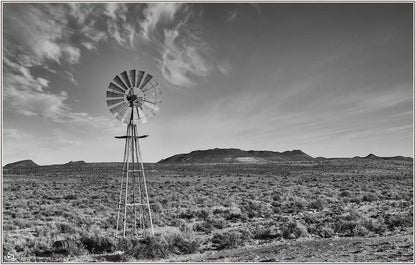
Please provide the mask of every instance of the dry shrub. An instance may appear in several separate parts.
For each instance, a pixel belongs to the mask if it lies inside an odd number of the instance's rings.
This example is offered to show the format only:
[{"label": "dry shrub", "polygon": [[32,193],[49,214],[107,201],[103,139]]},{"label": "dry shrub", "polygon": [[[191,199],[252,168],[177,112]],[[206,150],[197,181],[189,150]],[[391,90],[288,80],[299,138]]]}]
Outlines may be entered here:
[{"label": "dry shrub", "polygon": [[168,243],[170,251],[175,254],[189,254],[197,252],[200,248],[201,242],[197,239],[191,234],[180,233],[182,234],[173,234],[165,237]]},{"label": "dry shrub", "polygon": [[231,230],[221,233],[216,233],[211,240],[214,248],[218,250],[225,249],[235,248],[244,245],[246,241],[250,238],[250,234],[248,231],[244,230]]},{"label": "dry shrub", "polygon": [[282,236],[281,233],[280,229],[274,226],[270,226],[272,227],[256,227],[250,230],[253,239],[267,240],[277,238]]},{"label": "dry shrub", "polygon": [[381,235],[387,230],[387,227],[382,220],[376,220],[368,219],[364,219],[361,223],[364,227],[370,231],[378,234]]},{"label": "dry shrub", "polygon": [[347,197],[351,196],[351,195],[350,191],[346,190],[344,190],[340,192],[339,196],[342,197]]},{"label": "dry shrub", "polygon": [[352,232],[354,236],[367,236],[369,232],[366,227],[361,224],[356,224]]},{"label": "dry shrub", "polygon": [[413,217],[411,213],[406,213],[408,214],[402,213],[398,213],[400,214],[388,214],[384,216],[384,221],[387,226],[389,230],[393,231],[396,228],[413,227]]},{"label": "dry shrub", "polygon": [[378,196],[376,194],[372,193],[365,193],[362,198],[362,201],[367,202],[372,202],[378,200]]},{"label": "dry shrub", "polygon": [[137,259],[161,259],[166,258],[173,254],[189,254],[197,252],[199,249],[201,244],[199,240],[194,237],[192,233],[175,233],[175,234],[152,236],[145,237],[144,239],[138,240],[125,240],[123,248],[128,248],[124,250],[126,257],[131,256]]},{"label": "dry shrub", "polygon": [[97,234],[93,234],[95,235],[82,235],[80,239],[80,241],[84,248],[90,252],[90,253],[95,254],[110,253],[115,251],[116,249],[116,245],[117,245],[115,241],[112,237],[106,236],[101,236]]},{"label": "dry shrub", "polygon": [[149,236],[139,241],[133,248],[124,251],[127,256],[132,256],[137,259],[159,259],[166,258],[170,255],[169,246],[167,241],[164,236],[153,237]]},{"label": "dry shrub", "polygon": [[313,209],[319,210],[319,211],[323,209],[325,204],[323,200],[319,198],[315,200],[314,200],[309,203],[308,208]]},{"label": "dry shrub", "polygon": [[210,217],[211,218],[207,218],[207,220],[201,223],[197,223],[194,227],[195,231],[203,232],[208,233],[212,232],[215,229],[222,229],[226,227],[227,223],[225,219],[221,217],[222,218],[218,218]]},{"label": "dry shrub", "polygon": [[331,227],[327,226],[321,226],[319,230],[319,234],[318,235],[323,238],[330,238],[334,235],[334,231]]},{"label": "dry shrub", "polygon": [[282,232],[282,237],[286,239],[296,239],[300,237],[307,237],[308,235],[307,229],[302,225],[299,224],[295,221],[290,221],[287,223],[282,225],[280,228]]}]

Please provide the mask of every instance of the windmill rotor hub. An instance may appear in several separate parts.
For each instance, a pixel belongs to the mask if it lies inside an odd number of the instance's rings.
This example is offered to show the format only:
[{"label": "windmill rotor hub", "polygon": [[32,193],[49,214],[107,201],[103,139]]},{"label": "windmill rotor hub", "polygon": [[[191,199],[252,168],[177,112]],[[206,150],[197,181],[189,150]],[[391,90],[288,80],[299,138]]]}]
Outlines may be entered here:
[{"label": "windmill rotor hub", "polygon": [[137,96],[133,94],[132,95],[128,95],[126,96],[126,100],[130,103],[131,103],[137,100]]}]

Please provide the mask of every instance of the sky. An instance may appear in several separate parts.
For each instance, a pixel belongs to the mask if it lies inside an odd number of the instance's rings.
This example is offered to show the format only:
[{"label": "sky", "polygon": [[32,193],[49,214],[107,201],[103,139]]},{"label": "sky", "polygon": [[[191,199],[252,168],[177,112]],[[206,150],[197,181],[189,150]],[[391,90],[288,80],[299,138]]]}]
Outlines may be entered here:
[{"label": "sky", "polygon": [[122,161],[124,142],[113,137],[125,134],[126,125],[113,117],[106,104],[105,95],[109,82],[123,70],[136,69],[151,73],[160,85],[161,95],[160,109],[148,123],[138,125],[139,133],[150,135],[140,142],[144,162],[155,162],[175,154],[214,148],[239,148],[245,150],[261,150],[282,151],[298,149],[314,157],[343,157],[364,156],[371,153],[381,156],[413,156],[413,8],[411,3],[320,3],[270,3],[260,4],[238,3],[23,3],[3,3],[2,33],[3,37],[2,109],[3,165],[28,158],[41,165],[64,163],[79,160],[90,162]]}]

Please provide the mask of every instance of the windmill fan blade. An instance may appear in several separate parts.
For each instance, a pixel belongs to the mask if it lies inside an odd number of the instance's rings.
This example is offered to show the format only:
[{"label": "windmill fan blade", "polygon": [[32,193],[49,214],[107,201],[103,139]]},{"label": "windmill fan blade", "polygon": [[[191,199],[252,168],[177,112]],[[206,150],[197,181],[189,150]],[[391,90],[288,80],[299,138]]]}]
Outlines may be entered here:
[{"label": "windmill fan blade", "polygon": [[126,123],[129,123],[129,121],[131,117],[132,108],[130,107],[126,108],[123,112],[124,113],[120,113],[121,118],[121,122],[122,121]]},{"label": "windmill fan blade", "polygon": [[154,115],[154,111],[153,111],[149,109],[143,108],[142,111],[144,115],[144,116],[146,119],[147,120],[153,117]]},{"label": "windmill fan blade", "polygon": [[143,105],[138,108],[142,111],[142,112],[141,116],[142,115],[146,116],[144,117],[149,117],[150,116],[152,112],[155,112],[150,108],[147,107]]},{"label": "windmill fan blade", "polygon": [[158,111],[159,109],[159,108],[156,104],[146,101],[142,104],[145,106],[155,111]]},{"label": "windmill fan blade", "polygon": [[124,97],[124,95],[122,94],[116,93],[109,91],[107,91],[107,98],[117,98]]},{"label": "windmill fan blade", "polygon": [[157,82],[152,83],[154,84],[150,84],[152,85],[144,90],[143,89],[143,93],[146,95],[151,94],[160,94],[160,90],[158,89],[157,88],[157,84],[158,86]]},{"label": "windmill fan blade", "polygon": [[132,69],[134,70],[130,70],[129,73],[130,78],[131,82],[131,87],[135,87],[136,81],[136,70]]},{"label": "windmill fan blade", "polygon": [[127,105],[127,104],[123,102],[119,104],[114,106],[111,109],[110,107],[110,112],[114,114],[115,116],[115,114],[119,114]]},{"label": "windmill fan blade", "polygon": [[120,78],[121,77],[117,76],[113,79],[114,82],[126,90],[128,90],[128,88],[123,82]]},{"label": "windmill fan blade", "polygon": [[131,85],[126,71],[125,71],[120,74],[123,79],[123,80],[125,83],[130,89]]},{"label": "windmill fan blade", "polygon": [[146,123],[147,121],[146,115],[145,114],[140,108],[136,107],[136,109],[139,114],[139,119],[143,122],[141,123]]},{"label": "windmill fan blade", "polygon": [[123,122],[125,122],[124,115],[125,117],[125,113],[130,109],[127,107],[123,109],[121,109],[123,110],[119,112],[121,113],[118,113],[115,115],[117,119]]},{"label": "windmill fan blade", "polygon": [[147,74],[142,84],[141,84],[139,89],[143,90],[143,89],[147,84],[153,77],[152,75]]},{"label": "windmill fan blade", "polygon": [[143,120],[141,120],[138,110],[138,107],[134,107],[136,108],[133,110],[133,121],[139,123],[143,123]]},{"label": "windmill fan blade", "polygon": [[122,98],[119,98],[115,99],[111,99],[107,100],[107,104],[109,108],[110,106],[110,108],[117,104],[118,104],[124,101],[124,99]]},{"label": "windmill fan blade", "polygon": [[110,89],[114,92],[119,92],[124,94],[125,92],[125,90],[112,83],[110,83],[108,89]]},{"label": "windmill fan blade", "polygon": [[159,101],[159,97],[160,93],[156,93],[156,92],[154,93],[150,93],[144,94],[144,98],[146,101],[155,102]]},{"label": "windmill fan blade", "polygon": [[143,77],[144,73],[144,71],[139,71],[138,74],[137,79],[137,83],[136,87],[138,88],[139,87]]}]

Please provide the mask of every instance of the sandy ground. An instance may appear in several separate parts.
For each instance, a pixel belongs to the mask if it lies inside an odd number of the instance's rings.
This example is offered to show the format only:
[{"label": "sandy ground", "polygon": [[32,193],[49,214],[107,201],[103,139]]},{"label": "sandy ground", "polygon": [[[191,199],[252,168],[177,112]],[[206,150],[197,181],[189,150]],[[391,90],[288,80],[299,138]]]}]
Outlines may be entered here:
[{"label": "sandy ground", "polygon": [[[278,262],[287,263],[312,262],[348,263],[351,262],[381,262],[404,263],[402,262],[414,263],[413,236],[409,235],[395,235],[391,236],[362,238],[362,237],[319,239],[305,239],[287,242],[274,242],[264,243],[260,245],[248,245],[240,248],[217,251],[207,251],[203,253],[199,253],[172,257],[167,259],[159,260],[130,260],[127,262],[162,263],[170,263],[168,262],[182,263],[186,262],[193,263],[201,262],[208,263],[239,262],[267,262],[274,263]],[[118,262],[117,258],[118,254],[107,254],[105,255],[90,255],[73,260],[70,262]]]},{"label": "sandy ground", "polygon": [[355,238],[342,238],[328,239],[310,240],[280,243],[271,243],[259,246],[248,246],[237,249],[218,251],[211,251],[200,254],[187,255],[164,260],[167,262],[414,262],[413,249],[413,236],[405,235],[397,235],[396,236],[365,238],[353,237]]}]

